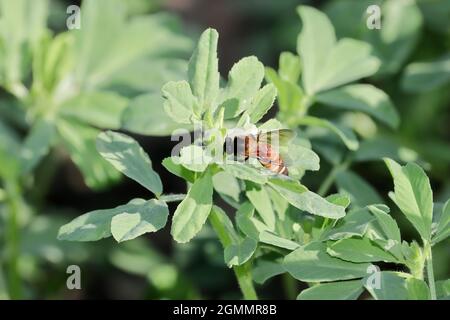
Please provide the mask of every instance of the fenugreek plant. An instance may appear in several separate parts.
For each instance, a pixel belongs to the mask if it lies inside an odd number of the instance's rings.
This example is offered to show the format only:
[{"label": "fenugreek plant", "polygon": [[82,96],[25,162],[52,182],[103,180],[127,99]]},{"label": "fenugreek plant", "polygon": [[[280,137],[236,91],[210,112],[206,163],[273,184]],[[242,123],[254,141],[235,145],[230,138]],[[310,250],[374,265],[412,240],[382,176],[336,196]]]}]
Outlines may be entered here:
[{"label": "fenugreek plant", "polygon": [[[384,146],[379,139],[363,141],[360,148],[351,127],[364,137],[365,127],[370,126],[366,116],[356,115],[348,112],[363,112],[393,128],[397,127],[399,118],[387,94],[372,85],[366,84],[342,85],[353,80],[385,72],[394,67],[392,59],[383,57],[366,42],[349,39],[335,40],[334,29],[325,14],[309,7],[299,7],[298,11],[303,23],[302,30],[298,38],[298,56],[285,52],[280,57],[278,73],[268,67],[266,71],[266,78],[278,88],[280,112],[277,117],[288,126],[295,128],[299,125],[325,127],[341,138],[350,152],[338,147],[330,137],[323,138],[311,129],[303,131],[303,135],[312,141],[313,147],[334,166],[319,188],[319,194],[325,195],[335,181],[339,191],[349,196],[352,201],[350,213],[331,228],[325,220],[319,230],[313,233],[313,243],[308,244],[284,259],[285,268],[297,279],[308,282],[323,282],[359,278],[371,270],[379,270],[368,264],[352,265],[356,268],[361,267],[359,276],[358,271],[333,274],[327,267],[331,268],[332,260],[326,261],[331,256],[355,263],[382,261],[403,264],[409,268],[410,274],[397,274],[381,273],[391,278],[382,285],[379,273],[376,277],[378,284],[368,283],[367,279],[317,285],[299,295],[299,299],[342,298],[357,298],[365,287],[376,299],[417,299],[436,298],[430,248],[430,234],[421,234],[423,247],[419,248],[416,242],[409,244],[403,242],[403,254],[399,248],[401,241],[399,232],[395,235],[388,232],[383,237],[381,232],[370,233],[374,224],[383,224],[383,215],[392,220],[390,228],[398,230],[395,222],[386,214],[390,211],[386,206],[377,204],[381,202],[381,198],[371,186],[348,168],[354,162],[381,159],[386,156],[413,160],[416,156],[411,150],[401,149],[389,140],[384,138]],[[316,106],[326,105],[342,112],[337,119],[340,123],[337,127],[333,121],[309,116]],[[307,255],[323,252],[314,241],[327,241],[326,252],[322,259],[308,260]],[[408,168],[421,176],[422,183],[428,187],[427,193],[432,202],[428,179],[418,166],[410,164]],[[398,251],[395,259],[378,256],[371,249],[380,253],[394,249]],[[430,292],[422,280],[425,260],[427,264]],[[395,286],[400,290],[390,295],[387,284],[398,277]],[[318,267],[322,262],[325,270],[311,274],[309,268]],[[427,210],[416,210],[415,214],[427,216],[431,220],[431,212]],[[413,293],[409,283],[407,290],[405,282],[411,282],[422,288]],[[349,116],[357,119],[364,125],[354,127],[354,121],[348,121]],[[398,205],[407,217],[412,213]],[[316,40],[317,32],[324,33],[320,41]],[[398,4],[412,10],[408,4]],[[439,220],[440,212],[439,208],[435,220]],[[449,236],[445,232],[436,238]],[[442,297],[447,294],[439,288]],[[383,241],[387,241],[385,246],[381,245]],[[391,56],[399,57],[394,52]],[[445,219],[441,224],[446,225]]]},{"label": "fenugreek plant", "polygon": [[[40,255],[54,263],[61,261],[61,256],[67,256],[52,240],[32,240],[34,223],[51,228],[62,223],[55,224],[50,216],[36,218],[34,214],[46,207],[45,197],[55,175],[57,164],[69,157],[82,173],[86,185],[93,189],[104,189],[119,179],[120,175],[96,152],[95,139],[102,129],[116,129],[126,125],[121,123],[122,115],[137,94],[159,89],[164,82],[180,74],[187,63],[181,59],[191,46],[191,41],[177,32],[173,18],[167,15],[157,14],[130,18],[126,4],[120,1],[108,1],[100,0],[83,2],[80,18],[81,28],[55,34],[47,25],[50,7],[49,1],[0,1],[0,16],[2,28],[0,35],[0,85],[3,89],[0,104],[0,192],[0,228],[2,235],[0,242],[0,274],[5,269],[7,289],[0,291],[12,298],[20,298],[25,295],[19,265],[25,250],[31,250],[31,260]],[[169,43],[163,49],[158,45],[161,40]],[[35,241],[42,247],[30,249]],[[143,75],[142,70],[152,70]],[[163,53],[170,57],[162,58]],[[147,40],[150,34],[152,41]]]},{"label": "fenugreek plant", "polygon": [[[227,265],[233,268],[245,298],[256,298],[251,272],[253,259],[270,251],[264,246],[293,249],[298,245],[282,235],[293,235],[292,222],[301,218],[300,212],[336,219],[344,217],[348,199],[335,195],[325,199],[310,191],[296,179],[270,173],[259,162],[245,163],[223,158],[223,145],[231,127],[249,132],[281,129],[282,125],[276,119],[258,123],[272,106],[276,96],[276,89],[270,84],[260,88],[264,75],[264,66],[254,57],[244,58],[235,64],[229,74],[228,84],[220,89],[219,82],[217,51],[218,33],[209,28],[202,35],[189,64],[188,77],[190,81],[169,82],[161,89],[165,98],[164,109],[173,120],[187,126],[194,126],[199,122],[204,132],[210,132],[206,137],[182,148],[179,155],[164,159],[163,164],[170,172],[185,179],[188,184],[187,195],[164,195],[160,177],[152,169],[150,159],[138,144],[128,136],[110,131],[100,134],[97,140],[97,148],[102,156],[124,174],[140,183],[156,196],[150,200],[134,199],[127,204],[113,209],[90,212],[60,228],[59,239],[66,240],[93,241],[112,235],[117,241],[129,240],[148,232],[154,232],[165,226],[169,214],[166,202],[182,200],[172,216],[171,233],[175,241],[182,243],[190,241],[202,228],[208,218],[224,247],[224,259]],[[287,146],[292,165],[288,168],[292,173],[318,169],[318,157],[307,146],[303,146],[301,139],[293,139]],[[214,191],[237,210],[231,220],[220,207],[214,204],[213,197]],[[298,215],[285,213],[289,203]]]},{"label": "fenugreek plant", "polygon": [[[171,235],[177,243],[188,243],[209,223],[223,246],[224,263],[233,269],[244,298],[257,299],[254,283],[261,284],[273,277],[283,273],[295,297],[299,291],[292,277],[310,286],[299,294],[298,299],[357,299],[365,289],[376,299],[434,299],[449,296],[449,281],[434,282],[431,246],[449,237],[449,204],[434,204],[429,179],[417,164],[410,163],[403,167],[393,160],[384,158],[394,179],[394,192],[389,195],[419,233],[422,243],[402,241],[399,229],[380,197],[361,199],[348,189],[342,188],[343,193],[326,195],[337,174],[326,179],[318,194],[308,189],[302,182],[305,171],[319,171],[319,157],[311,148],[316,146],[313,134],[297,126],[316,126],[329,129],[339,137],[350,150],[357,150],[358,139],[347,127],[324,118],[309,115],[310,109],[319,99],[339,108],[362,111],[393,127],[397,125],[398,117],[387,95],[373,86],[364,84],[344,85],[375,73],[380,65],[378,59],[371,54],[371,47],[364,42],[347,39],[336,41],[332,26],[323,14],[309,7],[299,8],[304,23],[299,43],[299,56],[287,53],[282,55],[278,74],[262,65],[256,57],[246,57],[236,63],[230,71],[225,85],[221,86],[217,54],[218,33],[210,28],[202,34],[189,63],[187,81],[170,81],[162,87],[162,100],[153,95],[149,101],[162,103],[158,106],[141,104],[134,115],[142,134],[146,129],[137,115],[160,108],[172,120],[172,125],[163,125],[161,131],[166,133],[170,128],[185,127],[184,133],[194,130],[194,140],[184,144],[163,161],[163,166],[171,173],[186,181],[187,194],[165,194],[158,174],[153,170],[150,158],[134,139],[121,133],[110,131],[102,132],[97,139],[97,151],[122,173],[148,189],[154,197],[149,199],[133,199],[121,206],[88,212],[60,228],[58,239],[73,241],[95,241],[112,236],[118,242],[127,241],[147,233],[155,232],[165,227],[169,217],[168,202],[180,202],[171,217]],[[278,151],[289,171],[275,170],[260,157],[240,157],[226,153],[228,138],[240,135],[256,136],[260,133],[281,132],[287,129],[294,133]],[[277,97],[280,109],[277,119],[263,120]],[[327,150],[326,146],[335,144],[335,139],[326,136],[317,150]],[[357,189],[368,184],[358,177],[346,185]],[[383,262],[396,263],[401,270],[389,271]],[[324,30],[324,37],[315,37],[315,30]],[[218,205],[223,201],[230,206],[225,210]],[[265,74],[270,83],[261,87]],[[130,129],[133,123],[129,113],[127,117]]]},{"label": "fenugreek plant", "polygon": [[[375,190],[353,171],[347,170],[352,164],[380,159],[384,156],[402,160],[416,160],[415,153],[400,146],[395,141],[376,137],[377,125],[372,119],[392,129],[398,128],[399,116],[388,95],[370,83],[353,83],[357,80],[375,75],[383,64],[377,56],[370,43],[349,38],[336,39],[335,31],[327,16],[318,10],[307,6],[299,6],[298,12],[302,22],[302,28],[297,41],[297,55],[286,51],[280,55],[278,72],[271,68],[266,68],[266,79],[275,85],[278,91],[279,112],[277,118],[289,128],[299,128],[325,160],[331,164],[332,169],[320,186],[318,193],[324,196],[335,181],[340,191],[355,191],[358,196],[351,200],[363,205],[381,201],[380,197]],[[355,132],[364,139],[359,140]]]},{"label": "fenugreek plant", "polygon": [[[449,280],[435,282],[433,270],[432,246],[450,237],[449,200],[445,203],[433,203],[433,195],[428,178],[421,168],[413,162],[403,166],[390,159],[384,159],[394,179],[394,190],[389,196],[415,228],[421,239],[421,245],[415,241],[410,242],[402,241],[400,230],[396,222],[389,214],[389,207],[383,204],[376,204],[352,210],[333,228],[325,232],[320,232],[317,242],[310,243],[297,249],[285,257],[284,264],[286,270],[299,280],[316,283],[321,282],[299,293],[298,299],[357,299],[365,288],[375,299],[400,300],[446,299],[450,294]],[[374,262],[396,263],[402,271],[387,271],[373,265]],[[349,281],[340,280],[358,279]]]}]

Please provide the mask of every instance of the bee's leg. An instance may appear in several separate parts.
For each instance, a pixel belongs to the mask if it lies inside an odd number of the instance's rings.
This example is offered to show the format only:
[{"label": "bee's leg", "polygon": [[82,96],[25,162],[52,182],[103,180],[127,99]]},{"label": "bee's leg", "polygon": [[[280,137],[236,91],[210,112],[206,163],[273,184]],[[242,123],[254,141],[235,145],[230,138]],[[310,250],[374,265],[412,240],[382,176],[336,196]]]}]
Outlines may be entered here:
[{"label": "bee's leg", "polygon": [[280,172],[279,170],[279,174],[282,174],[288,176],[288,170],[286,166],[282,166]]}]

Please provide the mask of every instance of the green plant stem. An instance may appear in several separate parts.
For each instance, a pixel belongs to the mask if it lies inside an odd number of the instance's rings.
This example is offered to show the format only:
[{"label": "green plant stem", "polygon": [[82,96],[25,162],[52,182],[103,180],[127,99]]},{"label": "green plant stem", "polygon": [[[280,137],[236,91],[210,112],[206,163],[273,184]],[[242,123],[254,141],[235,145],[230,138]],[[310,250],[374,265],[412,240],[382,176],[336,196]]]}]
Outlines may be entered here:
[{"label": "green plant stem", "polygon": [[295,300],[298,294],[297,281],[288,273],[286,273],[282,275],[283,286],[285,293],[286,297],[291,300]]},{"label": "green plant stem", "polygon": [[184,199],[186,196],[186,194],[163,194],[165,195],[161,195],[159,199],[168,203],[171,202],[178,202],[184,200]]},{"label": "green plant stem", "polygon": [[425,245],[426,262],[427,276],[428,283],[432,300],[436,300],[437,299],[436,292],[434,274],[433,268],[432,253],[431,246],[429,242],[426,242]]},{"label": "green plant stem", "polygon": [[[253,282],[251,272],[251,260],[242,265],[233,267],[234,272],[236,276],[238,283],[242,293],[245,300],[258,300],[257,295],[253,285]],[[210,222],[218,237],[224,248],[225,248],[232,243],[232,239],[218,217],[216,212],[213,209],[209,216]]]},{"label": "green plant stem", "polygon": [[330,172],[324,181],[323,181],[318,190],[318,194],[321,196],[323,196],[327,193],[334,181],[338,172],[338,166],[335,166]]},{"label": "green plant stem", "polygon": [[10,180],[6,182],[7,204],[8,212],[6,224],[7,224],[5,233],[6,239],[7,259],[8,281],[10,296],[13,299],[20,299],[22,296],[22,290],[20,276],[18,270],[18,263],[20,251],[20,234],[18,217],[20,213],[21,201],[20,188],[17,182],[18,181]]},{"label": "green plant stem", "polygon": [[233,267],[234,272],[238,281],[239,286],[243,294],[245,300],[258,300],[257,295],[253,285],[253,282],[251,272],[251,266],[250,262],[251,261],[247,262],[242,265]]},{"label": "green plant stem", "polygon": [[23,100],[28,96],[29,92],[25,85],[20,82],[16,82],[12,83],[6,84],[6,87],[11,94],[12,94],[20,100]]},{"label": "green plant stem", "polygon": [[6,198],[6,194],[5,190],[0,188],[0,202],[3,202]]},{"label": "green plant stem", "polygon": [[7,288],[7,284],[4,278],[3,262],[1,258],[0,259],[0,300],[7,300],[10,298],[8,292]]},{"label": "green plant stem", "polygon": [[325,196],[334,182],[338,173],[341,171],[345,170],[349,167],[351,162],[350,158],[348,158],[340,164],[334,166],[320,186],[317,193],[321,196]]},{"label": "green plant stem", "polygon": [[61,160],[59,157],[57,152],[53,151],[46,158],[43,162],[39,171],[35,175],[35,180],[39,182],[39,188],[33,188],[31,196],[32,200],[35,205],[36,211],[39,211],[44,206],[45,198],[48,193],[58,168],[58,164]]},{"label": "green plant stem", "polygon": [[[350,165],[351,161],[350,157],[347,157],[345,161],[338,165],[335,165],[329,173],[325,180],[322,183],[319,188],[317,193],[321,196],[324,197],[328,192],[330,188],[334,182],[338,173],[342,171],[347,169]],[[322,225],[322,229],[323,229],[330,223],[331,219],[329,218],[324,218],[323,224]],[[337,220],[333,220],[332,225],[332,227],[336,224]]]}]

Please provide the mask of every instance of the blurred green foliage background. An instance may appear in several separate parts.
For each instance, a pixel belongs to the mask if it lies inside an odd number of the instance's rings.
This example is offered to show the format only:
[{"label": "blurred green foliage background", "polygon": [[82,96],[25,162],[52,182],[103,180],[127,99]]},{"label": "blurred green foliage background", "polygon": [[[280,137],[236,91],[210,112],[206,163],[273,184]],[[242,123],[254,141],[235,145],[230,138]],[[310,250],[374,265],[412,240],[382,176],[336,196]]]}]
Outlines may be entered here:
[{"label": "blurred green foliage background", "polygon": [[[159,99],[149,101],[155,105],[150,118],[147,94],[158,92],[166,81],[184,78],[188,59],[199,32],[210,25],[219,31],[220,70],[228,70],[241,56],[256,55],[265,65],[277,68],[281,51],[295,51],[297,35],[301,26],[295,8],[300,3],[316,6],[325,12],[333,22],[338,38],[349,37],[369,41],[383,64],[379,72],[367,80],[389,94],[400,115],[401,122],[397,131],[374,126],[369,118],[348,118],[349,123],[368,145],[379,145],[381,154],[391,147],[402,146],[403,158],[418,159],[430,176],[436,202],[450,198],[450,2],[445,0],[332,0],[328,1],[262,0],[92,0],[83,2],[50,0],[18,1],[0,0],[0,298],[83,299],[240,298],[231,270],[223,264],[222,250],[213,233],[206,230],[191,243],[184,245],[173,244],[167,230],[117,245],[112,238],[96,243],[71,243],[56,241],[57,229],[74,217],[93,209],[113,207],[135,197],[145,197],[145,189],[122,178],[95,152],[95,137],[104,128],[130,130],[151,156],[155,170],[159,173],[168,192],[184,192],[185,186],[161,166],[161,160],[167,156],[175,143],[160,133],[172,128]],[[352,169],[370,182],[388,204],[387,193],[393,186],[384,164],[372,161],[356,163]],[[436,279],[447,279],[450,274],[450,249],[448,239],[434,249]],[[283,277],[276,277],[261,288],[261,298],[286,298],[290,290],[283,285]],[[378,34],[366,27],[365,10],[371,4],[380,4],[383,12],[382,29]],[[82,272],[82,290],[68,290],[66,268],[72,264],[80,265]],[[66,25],[67,7],[73,4],[81,6],[81,29],[68,31]],[[305,184],[314,190],[332,164],[321,158],[321,171],[305,176]],[[404,217],[393,211],[407,240],[417,237]],[[316,109],[319,116],[332,111],[325,107]]]}]

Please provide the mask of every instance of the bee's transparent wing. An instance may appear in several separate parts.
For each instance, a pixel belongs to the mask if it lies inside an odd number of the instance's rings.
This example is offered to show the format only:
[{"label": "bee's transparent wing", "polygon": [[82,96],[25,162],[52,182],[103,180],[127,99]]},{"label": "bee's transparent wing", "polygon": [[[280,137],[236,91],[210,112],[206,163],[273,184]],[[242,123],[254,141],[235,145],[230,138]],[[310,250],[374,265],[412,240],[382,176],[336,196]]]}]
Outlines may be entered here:
[{"label": "bee's transparent wing", "polygon": [[277,145],[281,146],[286,145],[296,136],[296,134],[293,130],[287,129],[280,129],[278,130],[262,131],[258,133],[258,143],[263,143],[273,145]]}]

